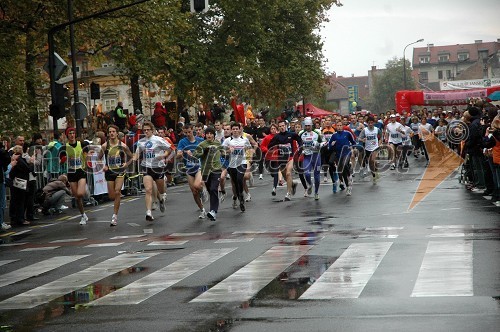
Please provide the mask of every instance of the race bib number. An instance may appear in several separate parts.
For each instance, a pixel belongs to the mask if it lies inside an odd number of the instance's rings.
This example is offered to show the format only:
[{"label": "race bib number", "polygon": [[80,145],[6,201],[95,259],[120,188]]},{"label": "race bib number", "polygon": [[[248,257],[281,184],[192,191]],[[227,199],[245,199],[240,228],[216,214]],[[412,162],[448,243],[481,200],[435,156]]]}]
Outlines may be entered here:
[{"label": "race bib number", "polygon": [[76,169],[81,168],[82,164],[82,162],[80,158],[70,158],[68,162],[69,168]]}]

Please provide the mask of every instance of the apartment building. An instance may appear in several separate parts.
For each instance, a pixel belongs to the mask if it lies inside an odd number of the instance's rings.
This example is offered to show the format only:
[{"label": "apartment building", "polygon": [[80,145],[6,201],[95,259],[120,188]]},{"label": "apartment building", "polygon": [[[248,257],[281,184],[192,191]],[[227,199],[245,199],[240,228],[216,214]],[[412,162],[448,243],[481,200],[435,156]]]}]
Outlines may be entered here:
[{"label": "apartment building", "polygon": [[478,40],[470,44],[463,44],[436,46],[433,44],[429,44],[425,47],[415,47],[413,50],[413,59],[412,63],[414,72],[421,88],[435,91],[462,88],[469,88],[500,85],[500,39],[494,42],[485,42]]}]

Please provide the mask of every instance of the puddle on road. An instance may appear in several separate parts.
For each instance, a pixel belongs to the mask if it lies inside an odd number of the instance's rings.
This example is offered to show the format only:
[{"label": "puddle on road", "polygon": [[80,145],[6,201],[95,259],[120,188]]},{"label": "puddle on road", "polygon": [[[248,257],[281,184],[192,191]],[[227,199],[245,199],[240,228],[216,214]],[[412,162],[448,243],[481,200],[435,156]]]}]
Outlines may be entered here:
[{"label": "puddle on road", "polygon": [[[259,292],[250,302],[248,306],[255,307],[259,307],[259,301],[276,299],[281,300],[297,300],[339,257],[312,255],[304,255]],[[247,306],[247,304],[243,304],[242,307]]]},{"label": "puddle on road", "polygon": [[[88,308],[86,304],[115,291],[124,286],[123,284],[119,286],[115,284],[116,278],[128,275],[147,271],[148,267],[130,267],[103,279],[96,283],[91,284],[85,287],[64,295],[44,305],[34,308],[31,315],[24,316],[19,325],[13,326],[4,325],[0,326],[0,332],[13,331],[31,331],[44,326],[46,322],[54,318],[67,314],[74,313],[79,310]],[[12,318],[17,316],[17,311],[12,310],[0,313],[0,321],[12,320]]]}]

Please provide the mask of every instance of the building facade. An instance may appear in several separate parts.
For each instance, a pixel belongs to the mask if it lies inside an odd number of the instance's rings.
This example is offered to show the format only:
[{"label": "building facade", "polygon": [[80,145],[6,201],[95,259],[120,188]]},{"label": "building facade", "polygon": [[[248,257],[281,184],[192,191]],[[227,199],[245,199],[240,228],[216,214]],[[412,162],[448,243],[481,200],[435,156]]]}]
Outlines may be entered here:
[{"label": "building facade", "polygon": [[478,40],[470,44],[463,44],[436,46],[433,44],[429,44],[425,47],[417,47],[413,49],[413,69],[417,79],[421,88],[435,91],[444,90],[449,86],[459,86],[462,84],[448,84],[445,82],[451,82],[483,79],[486,85],[491,84],[491,80],[500,77],[500,39],[494,42],[485,42]]}]

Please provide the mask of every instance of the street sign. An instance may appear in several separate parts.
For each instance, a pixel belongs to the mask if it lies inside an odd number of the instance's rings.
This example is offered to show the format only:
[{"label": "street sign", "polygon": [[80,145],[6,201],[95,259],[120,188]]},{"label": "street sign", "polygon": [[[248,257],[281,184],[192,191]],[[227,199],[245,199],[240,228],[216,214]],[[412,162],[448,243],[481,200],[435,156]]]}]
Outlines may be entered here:
[{"label": "street sign", "polygon": [[[55,77],[54,78],[56,81],[60,79],[62,75],[67,68],[68,66],[66,62],[55,52],[54,53],[54,73]],[[47,62],[43,67],[46,72],[50,75],[49,68],[49,62]]]},{"label": "street sign", "polygon": [[88,110],[86,106],[86,105],[81,102],[76,102],[78,103],[73,104],[71,108],[71,114],[75,114],[75,119],[77,120],[81,120],[85,119],[88,115]]},{"label": "street sign", "polygon": [[[349,111],[350,113],[354,112],[356,109],[356,107],[358,100],[358,86],[356,85],[352,86],[348,86],[348,93]],[[352,104],[355,103],[357,103],[356,104]]]}]

